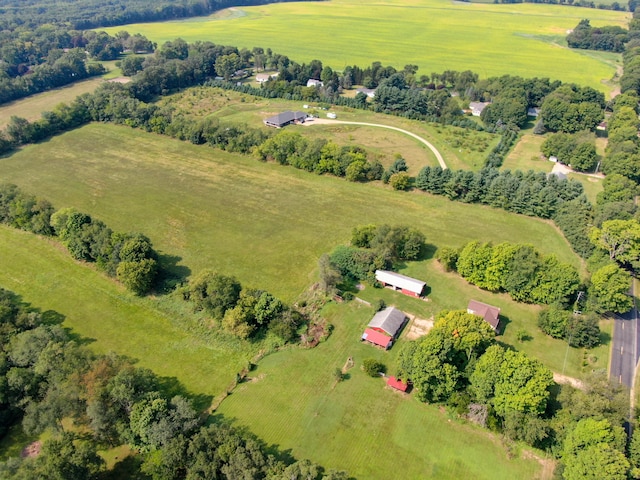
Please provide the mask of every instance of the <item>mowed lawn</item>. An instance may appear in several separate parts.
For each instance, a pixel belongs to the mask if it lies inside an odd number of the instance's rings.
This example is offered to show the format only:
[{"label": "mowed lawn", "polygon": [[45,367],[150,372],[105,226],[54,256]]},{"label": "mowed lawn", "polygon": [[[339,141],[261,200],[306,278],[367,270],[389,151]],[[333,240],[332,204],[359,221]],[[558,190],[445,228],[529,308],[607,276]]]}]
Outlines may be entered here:
[{"label": "mowed lawn", "polygon": [[[373,358],[382,361],[393,375],[398,348],[385,352],[360,342],[361,331],[373,314],[373,309],[353,302],[345,305],[332,305],[323,312],[336,327],[328,341],[309,351],[295,349],[266,357],[251,375],[252,379],[242,385],[224,401],[218,411],[225,420],[233,420],[236,425],[246,426],[269,444],[288,451],[298,458],[309,458],[328,468],[346,469],[354,478],[386,479],[391,478],[416,479],[499,479],[534,478],[541,468],[535,460],[508,459],[506,451],[497,437],[480,428],[451,420],[443,410],[418,402],[414,396],[403,395],[386,387],[383,379],[367,377],[360,368],[364,359]],[[348,358],[352,356],[355,366],[347,371],[347,379],[337,385],[333,377],[334,369],[343,367]]]},{"label": "mowed lawn", "polygon": [[[596,56],[568,49],[563,37],[584,18],[589,18],[593,26],[612,25],[626,26],[630,18],[628,13],[566,6],[527,4],[482,4],[441,0],[374,1],[366,4],[353,0],[334,0],[325,2],[282,3],[263,6],[235,8],[209,17],[170,22],[127,25],[126,29],[132,33],[142,33],[159,44],[180,37],[188,41],[207,40],[220,44],[251,48],[258,46],[271,49],[301,63],[319,59],[337,71],[354,64],[364,67],[375,61],[401,69],[408,64],[416,64],[420,69],[418,75],[447,70],[471,70],[484,77],[507,74],[529,77],[547,77],[608,90],[604,83],[613,77],[620,57]],[[124,27],[105,28],[112,35]]]},{"label": "mowed lawn", "polygon": [[[591,350],[576,348],[569,348],[566,342],[554,339],[541,332],[537,326],[537,316],[542,307],[513,301],[507,294],[499,294],[488,292],[468,283],[457,274],[444,272],[438,261],[434,259],[429,261],[413,262],[408,263],[401,273],[427,281],[428,301],[414,299],[388,289],[366,288],[358,293],[359,297],[375,305],[380,298],[388,305],[393,305],[422,319],[430,319],[442,310],[466,310],[469,300],[473,299],[501,308],[501,326],[502,334],[498,336],[498,340],[541,360],[546,366],[555,372],[578,378],[585,376],[594,369],[608,369],[611,325],[606,321],[601,322],[601,327],[604,332],[601,336],[602,346]],[[528,338],[524,341],[518,341],[517,332],[521,330],[526,332]]]},{"label": "mowed lawn", "polygon": [[349,240],[353,226],[371,223],[407,224],[423,230],[429,243],[436,246],[460,246],[471,240],[529,242],[544,252],[555,254],[579,267],[579,260],[551,223],[477,205],[467,205],[417,192],[396,192],[382,185],[353,183],[327,176],[319,176],[287,167],[262,163],[250,157],[230,154],[203,146],[198,146],[124,127],[105,124],[91,124],[0,159],[0,178],[51,201],[58,208],[73,206],[94,215],[115,230],[144,232],[162,254],[173,256],[173,262],[195,274],[206,268],[237,276],[247,286],[268,290],[290,302],[315,281],[314,271],[320,255]]},{"label": "mowed lawn", "polygon": [[206,335],[186,332],[176,320],[181,312],[175,310],[169,314],[155,299],[135,297],[118,284],[90,266],[73,261],[64,248],[57,242],[0,225],[0,287],[18,293],[24,301],[44,312],[51,310],[63,316],[64,326],[69,328],[95,351],[101,353],[113,351],[137,360],[138,365],[152,369],[158,375],[179,380],[189,393],[198,397],[198,406],[203,409],[234,380],[236,372],[242,369],[255,354],[250,344],[226,337],[225,341],[213,341]]}]

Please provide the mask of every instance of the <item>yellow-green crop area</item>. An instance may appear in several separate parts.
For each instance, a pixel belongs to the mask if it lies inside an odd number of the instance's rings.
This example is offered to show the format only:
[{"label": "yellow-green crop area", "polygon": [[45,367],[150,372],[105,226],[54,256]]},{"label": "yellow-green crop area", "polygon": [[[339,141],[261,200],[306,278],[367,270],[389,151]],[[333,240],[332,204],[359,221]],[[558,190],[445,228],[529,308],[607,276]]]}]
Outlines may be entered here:
[{"label": "yellow-green crop area", "polygon": [[[528,77],[547,77],[608,90],[604,83],[613,77],[621,58],[617,55],[567,49],[564,36],[584,18],[590,18],[592,26],[613,25],[627,26],[629,13],[542,4],[482,4],[441,0],[372,1],[365,4],[355,0],[333,0],[325,2],[278,3],[264,6],[233,8],[208,17],[171,22],[127,25],[126,29],[132,33],[139,32],[160,43],[180,37],[188,41],[207,40],[215,43],[249,48],[258,47],[269,48],[299,62],[308,62],[317,58],[338,71],[353,63],[365,67],[375,60],[401,69],[406,64],[419,65],[418,75],[447,70],[472,70],[483,77],[506,74]],[[113,34],[124,28],[114,27],[105,30]]]},{"label": "yellow-green crop area", "polygon": [[[111,124],[90,124],[0,159],[0,178],[50,201],[58,208],[72,206],[87,212],[118,231],[139,231],[149,236],[160,253],[163,265],[177,274],[194,275],[206,267],[237,277],[244,285],[267,290],[290,302],[316,280],[315,269],[319,255],[348,240],[353,226],[368,223],[410,224],[424,232],[431,247],[461,245],[470,240],[528,242],[579,267],[581,263],[551,223],[481,206],[461,204],[417,192],[396,192],[378,183],[359,184],[332,177],[316,175]],[[268,443],[331,468],[346,469],[357,478],[393,478],[402,464],[402,478],[532,478],[540,468],[536,461],[509,457],[502,444],[487,431],[450,419],[440,410],[383,388],[383,381],[366,377],[359,369],[365,357],[379,358],[393,371],[398,349],[386,353],[360,343],[360,332],[374,311],[353,302],[329,306],[322,312],[336,328],[327,341],[315,349],[305,350],[294,347],[266,356],[252,374],[253,380],[244,384],[224,401],[216,414],[247,427]],[[64,323],[102,353],[111,350],[131,356],[160,375],[178,379],[203,407],[223,393],[241,367],[263,346],[259,343],[241,342],[204,327],[177,295],[137,298],[93,268],[74,261],[58,243],[4,227],[0,229],[0,286],[17,292],[23,300],[44,310],[53,309],[64,316]],[[360,295],[370,302],[380,298],[424,319],[444,308],[464,308],[470,297],[501,306],[507,327],[502,340],[539,358],[555,371],[580,377],[586,369],[607,367],[606,347],[592,353],[587,363],[583,350],[567,349],[566,344],[540,334],[535,326],[536,308],[470,286],[456,275],[442,272],[433,257],[407,264],[402,272],[428,281],[429,301],[415,300],[390,291],[367,287]],[[352,355],[356,363],[345,382],[333,386],[332,372]],[[515,331],[526,329],[532,340],[517,344]]]}]

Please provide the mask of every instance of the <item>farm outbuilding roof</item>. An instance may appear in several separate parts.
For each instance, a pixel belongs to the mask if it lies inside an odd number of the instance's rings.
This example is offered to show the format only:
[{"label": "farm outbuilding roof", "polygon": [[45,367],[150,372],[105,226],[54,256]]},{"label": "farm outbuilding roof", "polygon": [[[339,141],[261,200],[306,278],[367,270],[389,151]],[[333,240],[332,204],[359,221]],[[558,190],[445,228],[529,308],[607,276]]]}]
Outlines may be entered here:
[{"label": "farm outbuilding roof", "polygon": [[388,336],[383,333],[377,331],[367,327],[361,338],[369,342],[382,347],[386,349],[390,346],[393,340],[392,337]]},{"label": "farm outbuilding roof", "polygon": [[304,122],[308,114],[298,111],[287,111],[268,118],[263,121],[267,126],[271,126],[279,128],[287,125],[294,122]]},{"label": "farm outbuilding roof", "polygon": [[394,378],[396,377],[390,376],[387,381],[387,385],[395,389],[399,390],[403,392],[406,392],[408,388],[408,384],[403,382],[399,379]]},{"label": "farm outbuilding roof", "polygon": [[395,286],[396,287],[413,292],[420,295],[427,283],[392,271],[376,270],[375,275],[377,280],[383,283]]},{"label": "farm outbuilding roof", "polygon": [[477,315],[483,318],[486,322],[490,324],[494,330],[498,330],[499,320],[500,308],[496,307],[474,300],[470,300],[468,304],[467,311],[469,313]]},{"label": "farm outbuilding roof", "polygon": [[401,311],[393,307],[387,307],[387,308],[376,313],[368,325],[369,328],[374,329],[382,330],[392,337],[395,337],[399,330],[400,330],[406,319],[406,315]]}]

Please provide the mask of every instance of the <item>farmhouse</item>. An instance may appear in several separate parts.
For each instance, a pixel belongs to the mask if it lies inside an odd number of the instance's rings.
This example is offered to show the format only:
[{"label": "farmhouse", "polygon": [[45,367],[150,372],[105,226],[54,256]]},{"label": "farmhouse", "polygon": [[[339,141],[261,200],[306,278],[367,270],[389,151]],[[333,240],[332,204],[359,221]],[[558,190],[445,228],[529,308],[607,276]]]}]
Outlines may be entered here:
[{"label": "farmhouse", "polygon": [[368,96],[366,97],[373,98],[374,98],[376,89],[362,88],[357,88],[356,91],[356,93],[363,93]]},{"label": "farmhouse", "polygon": [[468,304],[467,311],[468,313],[476,315],[482,317],[486,322],[490,324],[494,331],[498,331],[499,321],[500,308],[496,307],[474,300],[470,300]]},{"label": "farmhouse", "polygon": [[407,318],[403,312],[393,307],[388,307],[381,311],[377,312],[369,323],[365,331],[362,336],[362,339],[386,349],[390,348],[395,338],[402,328]]},{"label": "farmhouse", "polygon": [[419,298],[423,295],[424,289],[427,283],[395,272],[390,271],[376,270],[375,274],[376,280],[383,284],[383,286],[391,287],[397,291],[401,291],[403,294]]},{"label": "farmhouse", "polygon": [[482,112],[490,103],[491,102],[470,102],[469,107],[473,116],[480,116]]},{"label": "farmhouse", "polygon": [[321,80],[313,79],[309,79],[306,85],[308,87],[323,87],[323,83]]},{"label": "farmhouse", "polygon": [[291,111],[287,111],[268,118],[264,120],[264,124],[268,126],[277,128],[281,128],[292,123],[303,123],[307,117],[306,113],[297,111],[295,112]]},{"label": "farmhouse", "polygon": [[536,118],[539,116],[540,112],[540,108],[538,107],[529,107],[527,110],[527,115],[530,117]]},{"label": "farmhouse", "polygon": [[408,388],[408,384],[399,379],[394,378],[396,377],[390,376],[387,381],[387,385],[393,388],[402,392],[406,392]]},{"label": "farmhouse", "polygon": [[271,79],[275,79],[279,74],[279,72],[276,72],[272,73],[261,73],[257,74],[255,79],[257,83],[261,84],[266,82],[270,80]]}]

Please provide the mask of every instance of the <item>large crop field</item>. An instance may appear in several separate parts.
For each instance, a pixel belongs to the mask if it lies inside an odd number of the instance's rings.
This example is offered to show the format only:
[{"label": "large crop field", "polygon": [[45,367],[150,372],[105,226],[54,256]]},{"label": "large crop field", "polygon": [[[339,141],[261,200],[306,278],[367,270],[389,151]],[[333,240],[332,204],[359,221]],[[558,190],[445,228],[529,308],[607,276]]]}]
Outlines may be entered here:
[{"label": "large crop field", "polygon": [[[621,59],[616,55],[567,49],[564,37],[582,18],[589,18],[594,26],[614,24],[624,26],[628,23],[629,13],[540,4],[482,4],[444,0],[375,1],[364,4],[355,0],[333,0],[324,2],[278,3],[264,6],[236,8],[208,17],[171,22],[127,25],[127,31],[141,33],[159,43],[180,37],[188,41],[207,40],[221,44],[252,48],[258,46],[284,54],[299,62],[308,62],[317,58],[338,71],[353,63],[365,67],[375,60],[401,69],[406,64],[419,65],[418,75],[447,70],[472,70],[483,77],[506,74],[528,77],[547,77],[608,90],[606,84],[614,75]],[[113,34],[124,28],[114,27],[106,30]]]}]

